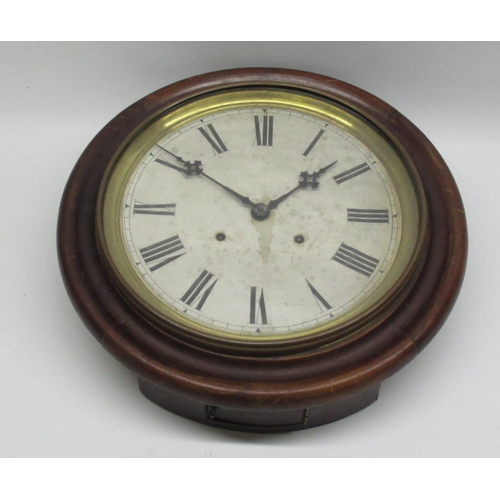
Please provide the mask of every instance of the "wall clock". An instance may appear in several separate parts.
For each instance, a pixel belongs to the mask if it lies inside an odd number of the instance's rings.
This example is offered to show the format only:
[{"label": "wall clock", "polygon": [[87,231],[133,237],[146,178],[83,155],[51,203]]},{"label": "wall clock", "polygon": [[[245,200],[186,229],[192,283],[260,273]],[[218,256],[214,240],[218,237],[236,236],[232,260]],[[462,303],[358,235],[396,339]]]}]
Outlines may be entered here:
[{"label": "wall clock", "polygon": [[58,242],[60,264],[67,290],[81,318],[105,348],[138,375],[140,391],[149,399],[172,412],[209,425],[245,431],[270,432],[297,430],[324,424],[357,412],[376,400],[381,382],[410,361],[432,339],[451,309],[460,288],[466,261],[466,222],[459,193],[446,164],[424,135],[395,109],[365,91],[329,77],[294,70],[255,68],[221,71],[191,78],[158,90],[124,110],[99,132],[79,159],[68,182],[60,208]]}]

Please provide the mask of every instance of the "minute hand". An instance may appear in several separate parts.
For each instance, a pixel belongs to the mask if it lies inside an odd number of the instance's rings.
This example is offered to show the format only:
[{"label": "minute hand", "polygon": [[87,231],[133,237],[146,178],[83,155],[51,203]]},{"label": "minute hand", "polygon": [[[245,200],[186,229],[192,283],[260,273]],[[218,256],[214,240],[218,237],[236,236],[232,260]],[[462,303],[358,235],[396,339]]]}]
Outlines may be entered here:
[{"label": "minute hand", "polygon": [[302,172],[299,179],[298,185],[288,192],[281,196],[269,202],[268,207],[270,209],[274,209],[283,201],[296,191],[302,188],[306,188],[309,186],[315,189],[319,186],[319,176],[324,173],[330,168],[338,162],[336,161],[332,163],[311,174],[306,171]]},{"label": "minute hand", "polygon": [[196,161],[192,162],[188,161],[157,144],[158,147],[175,158],[179,162],[183,164],[187,169],[187,170],[172,165],[167,162],[164,163],[171,167],[175,169],[188,175],[201,175],[207,178],[234,196],[238,199],[244,204],[253,208],[257,205],[248,198],[249,197],[245,197],[211,177],[202,170],[201,161]]},{"label": "minute hand", "polygon": [[232,189],[224,185],[218,181],[211,177],[203,171],[201,171],[199,175],[203,176],[207,178],[216,184],[235,197],[240,200],[243,204],[253,208],[257,205],[253,202],[247,197],[243,196]]}]

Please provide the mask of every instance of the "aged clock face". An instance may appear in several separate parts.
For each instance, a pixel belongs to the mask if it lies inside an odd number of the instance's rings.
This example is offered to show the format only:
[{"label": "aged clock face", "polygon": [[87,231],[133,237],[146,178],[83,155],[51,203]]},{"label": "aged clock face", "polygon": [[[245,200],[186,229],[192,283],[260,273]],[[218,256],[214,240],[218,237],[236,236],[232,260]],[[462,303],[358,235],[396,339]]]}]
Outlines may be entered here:
[{"label": "aged clock face", "polygon": [[295,92],[261,90],[229,92],[195,101],[152,121],[133,139],[109,173],[109,180],[102,194],[102,229],[105,255],[127,294],[145,307],[153,315],[209,335],[260,342],[293,337],[310,336],[327,329],[337,329],[368,314],[391,297],[408,274],[419,242],[420,220],[417,190],[409,172],[387,140],[361,119],[341,107]]}]

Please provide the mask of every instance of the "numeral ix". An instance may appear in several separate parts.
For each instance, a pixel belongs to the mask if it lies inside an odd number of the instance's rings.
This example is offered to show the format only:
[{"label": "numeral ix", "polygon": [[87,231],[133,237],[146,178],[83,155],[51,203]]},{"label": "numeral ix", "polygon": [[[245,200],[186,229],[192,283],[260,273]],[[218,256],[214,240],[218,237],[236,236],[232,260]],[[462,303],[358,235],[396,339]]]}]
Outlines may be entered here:
[{"label": "numeral ix", "polygon": [[136,202],[134,206],[134,214],[164,215],[173,216],[175,215],[175,208],[176,204],[147,204],[139,202]]}]

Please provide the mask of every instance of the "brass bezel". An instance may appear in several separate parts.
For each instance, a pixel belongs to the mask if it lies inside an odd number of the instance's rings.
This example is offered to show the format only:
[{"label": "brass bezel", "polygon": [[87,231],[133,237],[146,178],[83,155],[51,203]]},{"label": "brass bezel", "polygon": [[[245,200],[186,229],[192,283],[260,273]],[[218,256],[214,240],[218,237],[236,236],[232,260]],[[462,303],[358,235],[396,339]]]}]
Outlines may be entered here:
[{"label": "brass bezel", "polygon": [[[346,337],[368,323],[374,315],[390,304],[413,273],[423,246],[425,229],[427,224],[427,210],[424,193],[418,177],[409,161],[405,161],[393,143],[373,125],[343,105],[299,91],[260,88],[256,89],[230,89],[192,99],[171,109],[164,110],[135,130],[110,163],[100,190],[97,208],[97,239],[99,248],[110,273],[127,299],[140,307],[146,317],[166,331],[198,344],[210,346],[277,348],[295,345],[325,344]],[[189,122],[228,108],[233,108],[239,106],[252,107],[275,106],[305,112],[326,120],[346,130],[362,142],[382,163],[388,171],[401,203],[401,240],[392,266],[386,276],[367,299],[330,322],[310,329],[277,336],[267,335],[256,336],[220,331],[186,317],[160,300],[140,278],[125,249],[121,227],[121,210],[124,190],[129,179],[141,158],[158,139]]]}]

